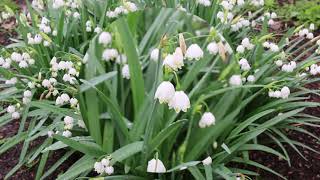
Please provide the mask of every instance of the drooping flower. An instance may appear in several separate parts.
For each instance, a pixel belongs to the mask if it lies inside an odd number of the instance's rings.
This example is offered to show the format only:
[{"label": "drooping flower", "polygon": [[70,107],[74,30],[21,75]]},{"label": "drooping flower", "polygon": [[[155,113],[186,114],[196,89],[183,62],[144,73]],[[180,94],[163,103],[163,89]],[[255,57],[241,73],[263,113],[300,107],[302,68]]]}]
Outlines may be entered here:
[{"label": "drooping flower", "polygon": [[115,49],[108,49],[104,50],[104,51],[102,56],[105,61],[108,61],[116,59],[118,55],[118,51]]},{"label": "drooping flower", "polygon": [[212,42],[208,44],[207,49],[208,50],[210,54],[215,55],[219,52],[219,48],[217,43],[216,42]]},{"label": "drooping flower", "polygon": [[102,32],[99,36],[98,42],[101,44],[106,45],[110,44],[112,40],[112,37],[110,33],[108,32]]},{"label": "drooping flower", "polygon": [[241,68],[241,70],[246,71],[250,70],[251,68],[251,67],[247,60],[243,58],[239,61],[239,64]]},{"label": "drooping flower", "polygon": [[72,133],[68,130],[66,130],[62,132],[62,136],[67,137],[71,137],[72,135]]},{"label": "drooping flower", "polygon": [[179,69],[181,69],[184,64],[183,59],[183,54],[181,48],[177,47],[179,48],[176,48],[175,52],[172,54],[167,55],[164,60],[163,63],[164,66],[173,70],[176,71]]},{"label": "drooping flower", "polygon": [[254,75],[250,75],[247,77],[247,81],[250,82],[254,82],[255,80],[255,76]]},{"label": "drooping flower", "polygon": [[159,50],[160,49],[156,48],[152,50],[150,54],[150,59],[154,61],[158,61],[159,55]]},{"label": "drooping flower", "polygon": [[182,91],[176,91],[174,95],[169,102],[168,105],[170,109],[174,109],[178,114],[180,111],[187,112],[187,109],[190,108],[190,101],[187,95]]},{"label": "drooping flower", "polygon": [[189,46],[187,50],[185,55],[187,59],[191,60],[195,59],[196,60],[200,60],[203,56],[204,54],[202,50],[199,46],[200,45],[194,44],[193,44]]},{"label": "drooping flower", "polygon": [[281,98],[285,99],[289,97],[290,93],[290,89],[286,86],[285,86],[281,89],[280,93],[281,91]]},{"label": "drooping flower", "polygon": [[199,122],[199,127],[201,128],[205,128],[215,124],[215,118],[214,116],[211,112],[207,112],[203,114]]},{"label": "drooping flower", "polygon": [[164,103],[168,103],[173,97],[175,93],[175,89],[172,83],[168,81],[163,81],[158,87],[155,94],[155,99],[159,99],[160,104]]},{"label": "drooping flower", "polygon": [[130,65],[126,64],[122,67],[122,77],[126,79],[130,79],[130,73],[129,66]]},{"label": "drooping flower", "polygon": [[147,168],[147,172],[156,173],[165,173],[166,171],[166,169],[162,161],[158,159],[153,159],[149,161],[148,164]]},{"label": "drooping flower", "polygon": [[212,158],[209,156],[202,161],[203,165],[211,165],[212,163]]},{"label": "drooping flower", "polygon": [[232,86],[237,86],[242,85],[242,80],[241,75],[232,75],[230,79],[229,80],[229,84]]}]

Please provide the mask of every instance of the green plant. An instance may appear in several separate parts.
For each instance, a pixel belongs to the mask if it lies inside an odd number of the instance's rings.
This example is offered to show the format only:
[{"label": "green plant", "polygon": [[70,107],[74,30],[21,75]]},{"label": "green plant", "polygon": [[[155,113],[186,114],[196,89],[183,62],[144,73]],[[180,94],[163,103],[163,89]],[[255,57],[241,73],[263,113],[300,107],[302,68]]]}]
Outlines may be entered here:
[{"label": "green plant", "polygon": [[[181,1],[179,4],[201,17],[172,8],[158,8],[135,11],[127,2],[107,1],[92,1],[84,0],[75,8],[69,5],[54,4],[50,1],[45,5],[46,11],[42,10],[27,3],[31,18],[23,15],[18,16],[19,26],[17,30],[21,36],[16,42],[1,50],[2,57],[0,71],[2,80],[0,98],[5,107],[1,111],[0,125],[4,125],[14,119],[20,119],[21,127],[15,136],[4,141],[0,148],[0,154],[17,144],[23,141],[23,148],[17,165],[5,176],[8,178],[23,165],[33,166],[35,161],[40,160],[35,179],[45,179],[74,152],[81,152],[81,157],[65,172],[57,179],[73,179],[86,176],[94,170],[102,176],[111,175],[105,178],[148,179],[152,178],[169,179],[207,179],[220,178],[233,179],[237,177],[258,176],[256,172],[232,167],[231,162],[235,162],[255,166],[271,172],[283,178],[279,173],[249,159],[248,155],[251,150],[265,151],[285,159],[290,165],[290,157],[282,144],[288,144],[301,154],[297,147],[301,146],[316,151],[306,145],[289,139],[286,135],[286,128],[310,134],[300,127],[292,126],[296,123],[312,125],[319,122],[319,118],[304,114],[304,108],[319,106],[319,103],[306,101],[309,93],[318,94],[318,90],[305,90],[304,85],[319,80],[307,74],[306,67],[315,68],[320,56],[312,51],[318,46],[311,41],[301,46],[302,39],[296,38],[287,43],[286,38],[292,37],[296,30],[289,30],[277,44],[270,42],[275,39],[268,33],[266,20],[260,24],[262,28],[258,35],[248,38],[247,36],[253,34],[248,26],[236,33],[230,30],[231,25],[238,23],[240,18],[235,18],[229,21],[215,16],[218,12],[227,13],[226,9],[213,3],[211,7],[206,8],[189,1]],[[43,171],[50,152],[63,148],[67,152],[47,172]],[[170,94],[175,93],[162,104],[158,103],[161,98],[156,91],[165,90],[158,86],[164,82],[171,84],[174,89]],[[133,12],[114,18],[104,15],[113,10],[121,5]],[[44,143],[30,151],[30,142],[42,136],[46,137]],[[143,1],[138,7],[148,7],[152,1]],[[168,1],[167,7],[177,7],[176,1]],[[276,143],[280,149],[273,149],[268,146],[272,143]],[[270,136],[270,141],[264,141],[260,135]],[[27,120],[29,124],[27,131],[23,128]],[[300,61],[304,55],[309,55],[305,61]],[[284,64],[278,68],[279,60]],[[203,117],[204,113],[209,113],[209,117]],[[235,12],[242,12],[237,6]],[[159,52],[152,55],[156,48]]]}]

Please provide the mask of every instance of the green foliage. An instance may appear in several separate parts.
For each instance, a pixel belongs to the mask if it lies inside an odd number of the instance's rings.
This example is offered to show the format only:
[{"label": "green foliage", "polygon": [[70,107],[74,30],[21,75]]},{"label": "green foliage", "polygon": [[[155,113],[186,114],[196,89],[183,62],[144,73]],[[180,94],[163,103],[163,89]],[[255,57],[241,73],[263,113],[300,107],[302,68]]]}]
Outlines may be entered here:
[{"label": "green foliage", "polygon": [[291,20],[295,23],[299,25],[304,24],[308,24],[313,23],[319,27],[320,25],[320,5],[319,1],[315,0],[300,0],[295,2],[295,4],[285,4],[282,6],[273,6],[272,9],[275,10],[280,17],[285,19],[289,21]]}]

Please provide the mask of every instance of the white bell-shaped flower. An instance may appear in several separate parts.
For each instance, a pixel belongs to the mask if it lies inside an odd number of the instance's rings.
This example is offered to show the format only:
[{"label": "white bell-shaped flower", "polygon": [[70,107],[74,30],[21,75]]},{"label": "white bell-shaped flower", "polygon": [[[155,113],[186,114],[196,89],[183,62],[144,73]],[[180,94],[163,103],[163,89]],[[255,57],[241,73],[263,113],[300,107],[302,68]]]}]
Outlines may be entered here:
[{"label": "white bell-shaped flower", "polygon": [[207,112],[203,114],[199,122],[199,127],[201,128],[205,128],[215,124],[215,118],[214,116],[211,112]]},{"label": "white bell-shaped flower", "polygon": [[290,89],[286,86],[285,86],[281,89],[280,93],[281,91],[281,98],[285,99],[289,97],[290,93]]},{"label": "white bell-shaped flower", "polygon": [[150,55],[150,59],[154,61],[158,61],[159,55],[159,49],[156,48],[152,50]]},{"label": "white bell-shaped flower", "polygon": [[147,172],[154,173],[165,173],[166,171],[166,169],[162,161],[158,159],[153,159],[149,161],[148,164],[147,168]]},{"label": "white bell-shaped flower", "polygon": [[172,83],[168,81],[163,81],[158,87],[155,94],[155,99],[159,99],[160,104],[164,103],[168,103],[173,97],[175,93],[175,89]]},{"label": "white bell-shaped flower", "polygon": [[230,79],[229,80],[229,84],[232,86],[237,86],[242,85],[242,80],[241,75],[232,75]]},{"label": "white bell-shaped flower", "polygon": [[202,161],[203,165],[211,165],[212,163],[212,158],[209,156]]},{"label": "white bell-shaped flower", "polygon": [[176,91],[174,95],[170,101],[169,100],[169,104],[168,104],[170,109],[172,109],[173,108],[178,114],[180,111],[187,112],[187,109],[190,108],[190,101],[187,95],[182,91]]},{"label": "white bell-shaped flower", "polygon": [[129,66],[128,64],[125,64],[122,69],[122,77],[126,79],[130,79],[130,75]]},{"label": "white bell-shaped flower", "polygon": [[210,54],[215,55],[219,52],[219,48],[217,43],[216,42],[212,42],[208,44],[207,49],[208,50]]},{"label": "white bell-shaped flower", "polygon": [[112,39],[112,37],[110,33],[108,32],[103,32],[99,35],[99,39],[98,40],[100,44],[106,45],[110,43],[111,43]]},{"label": "white bell-shaped flower", "polygon": [[189,46],[187,50],[185,55],[187,59],[191,60],[193,59],[198,60],[202,58],[204,54],[202,49],[198,46],[200,45],[194,44],[193,44]]}]

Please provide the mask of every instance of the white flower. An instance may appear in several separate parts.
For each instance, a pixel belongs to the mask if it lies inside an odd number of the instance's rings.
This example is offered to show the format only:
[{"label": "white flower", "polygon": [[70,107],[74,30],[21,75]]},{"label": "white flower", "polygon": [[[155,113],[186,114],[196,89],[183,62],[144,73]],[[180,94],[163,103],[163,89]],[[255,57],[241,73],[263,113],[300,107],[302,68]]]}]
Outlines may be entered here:
[{"label": "white flower", "polygon": [[160,49],[156,48],[152,50],[150,55],[150,59],[154,61],[158,61],[159,55],[159,50]]},{"label": "white flower", "polygon": [[64,102],[68,102],[70,99],[69,95],[65,93],[64,92],[61,96],[61,97]]},{"label": "white flower", "polygon": [[244,47],[250,50],[251,49],[255,46],[249,42],[251,41],[247,38],[244,38],[241,43]]},{"label": "white flower", "polygon": [[74,121],[72,117],[69,116],[65,116],[64,119],[64,123],[67,124],[73,124],[73,120]]},{"label": "white flower", "polygon": [[284,86],[281,90],[281,98],[285,99],[289,97],[290,93],[290,89],[286,86]]},{"label": "white flower", "polygon": [[102,163],[100,162],[95,162],[94,167],[95,171],[100,174],[102,174],[104,171],[104,167]]},{"label": "white flower", "polygon": [[175,71],[178,71],[176,70],[181,69],[184,64],[183,59],[183,54],[181,48],[178,47],[173,54],[170,54],[166,56],[163,62],[163,65]]},{"label": "white flower", "polygon": [[21,68],[25,68],[28,67],[28,63],[25,61],[20,61],[19,64],[20,69]]},{"label": "white flower", "polygon": [[215,118],[214,116],[211,112],[207,112],[203,114],[199,122],[199,127],[201,128],[205,128],[215,124]]},{"label": "white flower", "polygon": [[112,37],[110,33],[108,32],[102,32],[99,36],[98,42],[101,44],[106,45],[110,44],[112,40]]},{"label": "white flower", "polygon": [[211,4],[210,0],[197,0],[197,3],[206,7],[210,6]]},{"label": "white flower", "polygon": [[19,112],[13,112],[11,115],[13,119],[19,119],[20,117],[20,116]]},{"label": "white flower", "polygon": [[191,60],[193,59],[198,60],[202,58],[204,54],[202,50],[199,46],[200,45],[195,44],[191,44],[193,45],[189,46],[187,50],[185,55],[187,59]]},{"label": "white flower", "polygon": [[72,134],[69,130],[65,130],[64,132],[63,130],[62,136],[67,137],[71,137],[72,135]]},{"label": "white flower", "polygon": [[240,46],[237,46],[236,51],[239,53],[244,53],[245,49],[246,48],[242,45],[238,45]]},{"label": "white flower", "polygon": [[116,59],[116,63],[121,64],[126,64],[127,62],[127,56],[124,54],[119,55]]},{"label": "white flower", "polygon": [[74,18],[76,19],[80,18],[80,14],[78,12],[74,12],[73,15]]},{"label": "white flower", "polygon": [[232,86],[237,86],[242,85],[242,82],[241,75],[232,75],[230,79],[229,80],[229,84]]},{"label": "white flower", "polygon": [[182,91],[176,91],[174,95],[170,101],[169,101],[168,105],[171,110],[173,108],[178,114],[180,111],[187,112],[187,109],[190,108],[190,101],[187,95]]},{"label": "white flower", "polygon": [[250,82],[254,82],[255,80],[255,79],[254,75],[250,75],[247,77],[247,81]]},{"label": "white flower", "polygon": [[281,96],[281,91],[277,91],[279,90],[275,91],[269,91],[268,95],[270,96],[268,97],[280,98]]},{"label": "white flower", "polygon": [[49,80],[48,79],[44,79],[42,82],[42,86],[48,88],[52,85],[51,84]]},{"label": "white flower", "polygon": [[312,22],[309,27],[310,30],[315,30],[315,26]]},{"label": "white flower", "polygon": [[122,77],[126,79],[130,79],[130,73],[128,64],[125,64],[122,68]]},{"label": "white flower", "polygon": [[15,106],[11,105],[7,107],[7,111],[8,113],[12,113],[15,112]]},{"label": "white flower", "polygon": [[23,58],[21,54],[14,52],[11,54],[11,59],[16,62],[19,62],[23,60]]},{"label": "white flower", "polygon": [[275,64],[280,67],[281,66],[283,65],[283,61],[282,60],[279,60],[275,61]]},{"label": "white flower", "polygon": [[50,130],[47,132],[48,137],[52,137],[54,134],[54,132]]},{"label": "white flower", "polygon": [[5,81],[5,84],[12,85],[16,84],[17,83],[17,79],[18,78],[14,77],[10,79]]},{"label": "white flower", "polygon": [[71,106],[75,107],[78,103],[78,100],[75,98],[71,98],[69,102],[70,102]]},{"label": "white flower", "polygon": [[207,49],[208,50],[210,54],[215,55],[219,52],[219,48],[216,42],[212,42],[208,44]]},{"label": "white flower", "polygon": [[102,30],[100,27],[96,27],[94,30],[95,33],[99,33],[103,31]]},{"label": "white flower", "polygon": [[105,158],[104,157],[101,161],[102,165],[106,166],[110,166],[110,160]]},{"label": "white flower", "polygon": [[308,33],[306,37],[308,38],[306,39],[313,39],[314,37],[313,33]]},{"label": "white flower", "polygon": [[275,43],[270,43],[270,50],[273,52],[278,52],[279,50],[279,49],[278,45],[274,44]]},{"label": "white flower", "polygon": [[113,174],[114,172],[114,168],[111,166],[106,166],[105,169],[105,173],[109,175]]},{"label": "white flower", "polygon": [[130,2],[125,2],[125,4],[124,4],[128,11],[133,12],[137,11],[138,9],[136,5],[134,3]]},{"label": "white flower", "polygon": [[241,6],[245,4],[244,0],[237,0],[237,5]]},{"label": "white flower", "polygon": [[168,103],[173,97],[175,93],[175,89],[171,82],[167,81],[163,81],[158,87],[156,91],[154,99],[159,99],[160,104],[164,103]]},{"label": "white flower", "polygon": [[118,55],[118,51],[115,49],[106,49],[103,53],[103,54],[102,56],[105,61],[109,61],[115,59]]},{"label": "white flower", "polygon": [[57,9],[65,5],[63,4],[65,3],[64,0],[53,0],[53,5],[51,6],[55,9]]},{"label": "white flower", "polygon": [[56,99],[56,100],[55,104],[57,105],[61,105],[65,102],[63,100],[59,95]]},{"label": "white flower", "polygon": [[212,159],[209,155],[207,158],[202,161],[203,165],[211,165],[212,163]]},{"label": "white flower", "polygon": [[148,164],[147,168],[147,172],[156,173],[165,173],[166,171],[166,169],[162,161],[158,159],[153,159],[149,161]]},{"label": "white flower", "polygon": [[32,92],[30,90],[26,90],[25,92],[24,90],[23,96],[26,97],[31,97],[32,96]]},{"label": "white flower", "polygon": [[57,36],[58,33],[57,30],[54,30],[52,33],[53,36]]},{"label": "white flower", "polygon": [[241,68],[241,70],[246,71],[250,70],[251,68],[251,67],[247,60],[243,58],[239,61],[239,64]]}]

